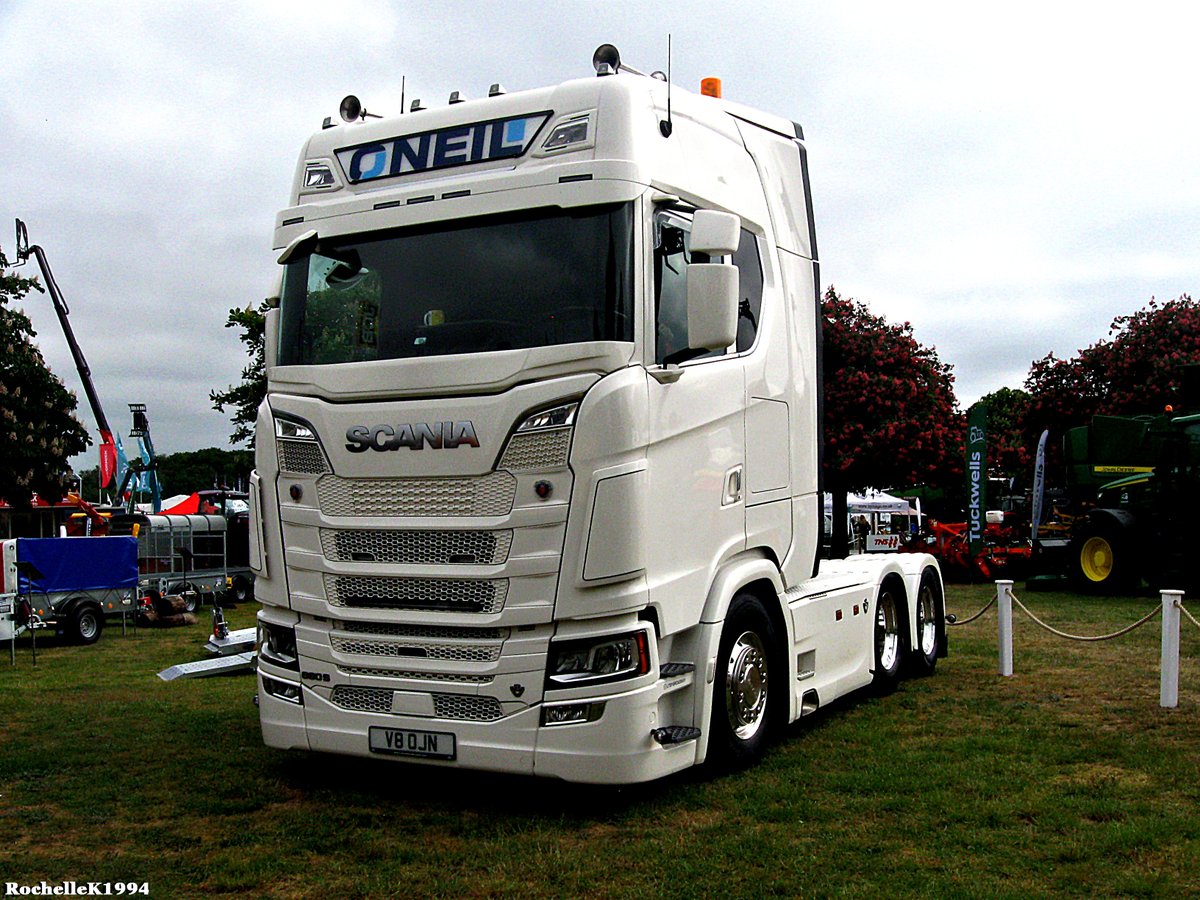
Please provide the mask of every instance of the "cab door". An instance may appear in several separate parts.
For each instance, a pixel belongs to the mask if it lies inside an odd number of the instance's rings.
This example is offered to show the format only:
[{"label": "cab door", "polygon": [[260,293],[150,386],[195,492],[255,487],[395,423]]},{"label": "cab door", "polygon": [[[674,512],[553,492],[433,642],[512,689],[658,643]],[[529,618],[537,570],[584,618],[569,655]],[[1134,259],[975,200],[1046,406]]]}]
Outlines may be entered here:
[{"label": "cab door", "polygon": [[649,415],[647,461],[648,477],[647,579],[650,602],[658,608],[664,632],[694,623],[695,609],[704,602],[718,564],[745,547],[745,384],[742,360],[727,350],[707,352],[690,350],[687,345],[686,265],[690,262],[690,213],[661,209],[653,215],[653,266],[649,286],[653,293],[654,331],[647,342],[648,396]]}]

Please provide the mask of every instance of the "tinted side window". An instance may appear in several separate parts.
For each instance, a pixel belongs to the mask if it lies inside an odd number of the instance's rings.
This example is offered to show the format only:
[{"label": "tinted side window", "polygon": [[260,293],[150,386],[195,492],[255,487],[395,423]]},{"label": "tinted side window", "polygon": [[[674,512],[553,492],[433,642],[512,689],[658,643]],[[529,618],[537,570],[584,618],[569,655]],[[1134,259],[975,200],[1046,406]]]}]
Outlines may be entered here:
[{"label": "tinted side window", "polygon": [[763,274],[756,241],[752,233],[742,228],[739,246],[731,261],[737,266],[739,274],[739,313],[736,349],[739,353],[748,350],[753,345],[758,326],[761,309],[763,286]]},{"label": "tinted side window", "polygon": [[667,359],[687,350],[687,313],[686,268],[691,258],[690,249],[691,218],[672,213],[660,213],[655,218],[654,270],[656,318],[656,340],[655,361],[661,365]]},{"label": "tinted side window", "polygon": [[[727,351],[692,352],[687,349],[687,325],[686,266],[691,262],[707,262],[708,258],[693,259],[690,249],[691,218],[683,213],[672,211],[659,213],[655,219],[654,273],[656,313],[656,346],[655,359],[658,364],[723,356]],[[757,330],[762,301],[763,277],[756,239],[748,230],[742,228],[739,246],[732,259],[739,272],[739,312],[736,352],[744,352],[753,345]]]}]

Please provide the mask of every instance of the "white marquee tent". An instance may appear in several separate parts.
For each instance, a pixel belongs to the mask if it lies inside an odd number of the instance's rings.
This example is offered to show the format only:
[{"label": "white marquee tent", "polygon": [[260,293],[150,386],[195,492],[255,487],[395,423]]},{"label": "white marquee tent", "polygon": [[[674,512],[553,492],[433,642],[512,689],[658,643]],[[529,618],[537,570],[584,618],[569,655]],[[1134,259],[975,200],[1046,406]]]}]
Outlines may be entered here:
[{"label": "white marquee tent", "polygon": [[[919,512],[919,508],[914,510],[909,500],[895,497],[881,491],[869,491],[864,494],[847,494],[847,508],[850,515],[865,514],[899,514],[906,515]],[[831,514],[832,508],[832,495],[824,494],[824,509],[827,514]]]}]

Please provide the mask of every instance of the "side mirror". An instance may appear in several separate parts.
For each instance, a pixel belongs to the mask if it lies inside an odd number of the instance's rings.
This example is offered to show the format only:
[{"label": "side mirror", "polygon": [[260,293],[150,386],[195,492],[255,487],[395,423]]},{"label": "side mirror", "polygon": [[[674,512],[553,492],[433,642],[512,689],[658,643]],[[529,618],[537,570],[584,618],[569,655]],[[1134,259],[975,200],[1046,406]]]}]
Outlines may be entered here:
[{"label": "side mirror", "polygon": [[693,263],[687,267],[688,344],[690,348],[709,351],[725,349],[736,341],[738,318],[738,271],[735,266],[726,264],[703,264]]},{"label": "side mirror", "polygon": [[690,248],[693,253],[701,253],[716,257],[732,255],[737,249],[740,241],[740,219],[738,215],[712,210],[699,210],[694,213],[691,233]]},{"label": "side mirror", "polygon": [[[738,319],[738,270],[734,265],[719,263],[692,263],[687,267],[688,347],[709,351],[728,348],[736,340]],[[712,210],[698,210],[693,217],[690,245],[691,252],[705,254],[711,257],[731,256],[736,250],[740,239],[741,224],[738,215]]]}]

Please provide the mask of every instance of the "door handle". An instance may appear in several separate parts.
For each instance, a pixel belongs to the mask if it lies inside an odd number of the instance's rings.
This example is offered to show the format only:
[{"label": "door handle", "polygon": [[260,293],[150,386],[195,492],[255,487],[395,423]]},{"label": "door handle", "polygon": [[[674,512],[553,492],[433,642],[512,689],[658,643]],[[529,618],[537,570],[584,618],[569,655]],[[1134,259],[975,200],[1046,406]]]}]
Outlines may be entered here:
[{"label": "door handle", "polygon": [[722,506],[726,506],[731,505],[740,501],[742,497],[742,466],[738,465],[726,473],[724,483],[724,489],[722,501]]}]

